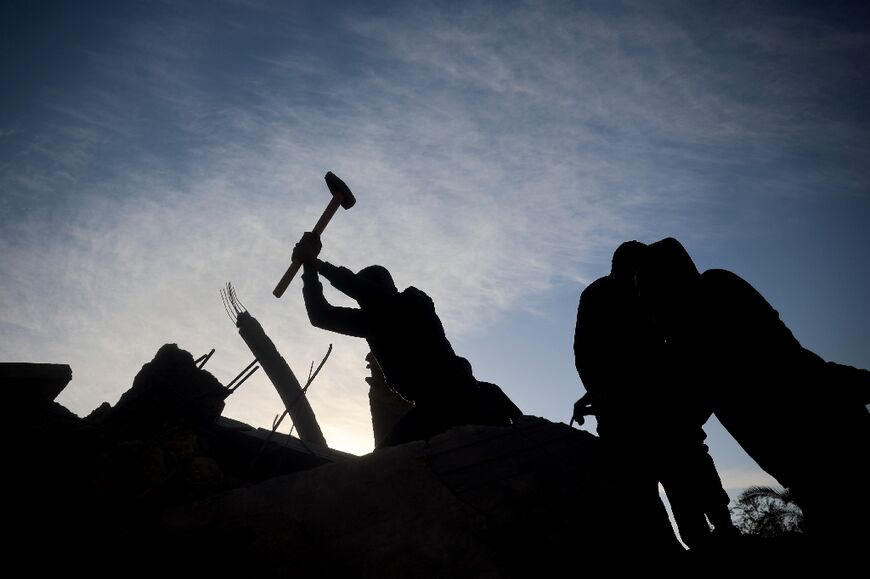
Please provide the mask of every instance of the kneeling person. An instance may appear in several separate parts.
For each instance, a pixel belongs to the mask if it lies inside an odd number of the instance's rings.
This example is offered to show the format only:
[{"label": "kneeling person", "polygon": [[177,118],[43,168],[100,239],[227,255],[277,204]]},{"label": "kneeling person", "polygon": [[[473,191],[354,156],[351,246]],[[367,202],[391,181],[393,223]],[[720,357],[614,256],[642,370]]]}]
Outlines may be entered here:
[{"label": "kneeling person", "polygon": [[[321,247],[319,236],[307,232],[294,249],[293,257],[303,263],[303,294],[309,319],[314,326],[327,330],[366,339],[388,385],[406,399],[414,402],[414,408],[399,423],[382,445],[398,444],[412,440],[427,439],[456,425],[474,423],[484,424],[489,422],[476,382],[456,354],[447,338],[431,297],[413,286],[399,292],[387,268],[374,264],[355,273],[344,267],[338,267],[317,258]],[[325,299],[319,275],[323,276],[337,289],[355,300],[360,308],[335,307]]]}]

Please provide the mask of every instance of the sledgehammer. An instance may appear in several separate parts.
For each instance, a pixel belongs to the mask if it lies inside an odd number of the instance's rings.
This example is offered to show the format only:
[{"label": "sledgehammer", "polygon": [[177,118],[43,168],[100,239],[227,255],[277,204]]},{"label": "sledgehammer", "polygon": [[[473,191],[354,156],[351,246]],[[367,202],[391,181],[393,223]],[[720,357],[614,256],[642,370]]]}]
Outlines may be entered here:
[{"label": "sledgehammer", "polygon": [[[340,206],[347,210],[354,206],[356,201],[354,196],[346,184],[334,174],[328,171],[325,176],[325,180],[332,195],[332,198],[321,216],[312,230],[316,234],[321,235],[338,208]],[[280,298],[283,294],[300,268],[301,263],[297,261],[293,261],[273,291],[273,295]]]}]

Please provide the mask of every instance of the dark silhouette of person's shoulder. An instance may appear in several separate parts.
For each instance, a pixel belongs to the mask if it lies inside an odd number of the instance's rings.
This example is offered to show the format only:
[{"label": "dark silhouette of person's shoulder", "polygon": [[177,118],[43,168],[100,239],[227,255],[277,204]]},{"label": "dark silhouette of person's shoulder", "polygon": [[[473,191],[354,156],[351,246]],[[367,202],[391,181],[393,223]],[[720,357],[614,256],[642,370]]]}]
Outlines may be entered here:
[{"label": "dark silhouette of person's shoulder", "polygon": [[780,318],[777,310],[748,282],[735,273],[720,269],[710,269],[701,274],[699,282],[700,293],[703,297],[707,316],[711,316],[720,322],[716,329],[733,328],[740,328],[741,340],[747,343],[799,347],[799,343]]},{"label": "dark silhouette of person's shoulder", "polygon": [[701,285],[708,287],[716,287],[737,288],[744,287],[753,288],[748,282],[738,275],[728,270],[720,269],[710,269],[703,272],[700,276]]},{"label": "dark silhouette of person's shoulder", "polygon": [[738,275],[730,271],[722,269],[711,269],[702,273],[698,282],[698,286],[702,295],[707,299],[713,299],[721,307],[731,304],[737,306],[744,307],[749,303],[754,303],[758,306],[765,306],[771,310],[773,309],[756,289],[748,282]]},{"label": "dark silhouette of person's shoulder", "polygon": [[[397,296],[401,314],[396,314],[404,317],[404,321],[416,324],[424,324],[427,328],[430,324],[440,326],[434,302],[431,297],[421,290],[415,287],[411,286],[400,292]],[[443,332],[443,328],[438,331]],[[422,329],[421,325],[418,329]]]},{"label": "dark silhouette of person's shoulder", "polygon": [[399,294],[403,297],[402,298],[409,302],[415,302],[423,304],[430,304],[434,305],[434,302],[430,296],[421,290],[413,286],[409,286]]},{"label": "dark silhouette of person's shoulder", "polygon": [[597,314],[600,308],[615,301],[616,297],[616,286],[614,280],[609,276],[604,276],[592,282],[581,292],[580,299],[578,306],[578,313],[582,313],[583,317]]},{"label": "dark silhouette of person's shoulder", "polygon": [[614,280],[609,276],[604,276],[597,279],[591,283],[582,291],[581,296],[592,295],[596,295],[613,291],[614,287]]}]

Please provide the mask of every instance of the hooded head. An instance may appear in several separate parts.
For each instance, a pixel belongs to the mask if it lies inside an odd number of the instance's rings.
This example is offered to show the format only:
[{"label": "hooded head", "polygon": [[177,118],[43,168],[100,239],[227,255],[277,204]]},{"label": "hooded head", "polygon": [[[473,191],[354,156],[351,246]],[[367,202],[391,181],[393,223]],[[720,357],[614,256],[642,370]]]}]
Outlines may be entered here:
[{"label": "hooded head", "polygon": [[380,265],[371,265],[360,270],[357,274],[357,276],[383,289],[385,293],[398,292],[392,277],[388,270],[384,267]]},{"label": "hooded head", "polygon": [[392,277],[386,268],[380,265],[371,265],[360,270],[357,275],[368,281],[387,288],[397,289]]},{"label": "hooded head", "polygon": [[610,276],[621,288],[632,292],[636,292],[636,280],[637,272],[646,254],[647,249],[647,245],[635,240],[622,243],[615,251],[612,258],[612,264]]},{"label": "hooded head", "polygon": [[638,272],[638,287],[640,295],[655,319],[665,328],[673,329],[685,313],[693,286],[700,277],[700,273],[686,250],[679,241],[673,238],[665,238],[648,246],[645,258]]}]

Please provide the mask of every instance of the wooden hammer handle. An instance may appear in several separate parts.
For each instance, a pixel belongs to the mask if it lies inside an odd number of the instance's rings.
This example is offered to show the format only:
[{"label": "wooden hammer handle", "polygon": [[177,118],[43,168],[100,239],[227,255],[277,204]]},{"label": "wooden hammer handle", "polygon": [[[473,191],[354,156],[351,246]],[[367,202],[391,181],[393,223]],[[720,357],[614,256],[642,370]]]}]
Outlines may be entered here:
[{"label": "wooden hammer handle", "polygon": [[340,206],[340,201],[337,197],[333,197],[312,230],[312,232],[321,235],[329,222]]},{"label": "wooden hammer handle", "polygon": [[[321,235],[340,205],[340,201],[337,197],[333,197],[330,201],[314,228],[312,232]],[[273,291],[273,295],[278,298],[281,297],[301,267],[301,262],[294,260],[289,267]]]},{"label": "wooden hammer handle", "polygon": [[293,261],[282,277],[273,291],[273,295],[278,298],[282,297],[283,294],[301,267],[301,262],[297,261]]}]

